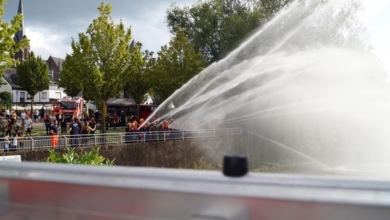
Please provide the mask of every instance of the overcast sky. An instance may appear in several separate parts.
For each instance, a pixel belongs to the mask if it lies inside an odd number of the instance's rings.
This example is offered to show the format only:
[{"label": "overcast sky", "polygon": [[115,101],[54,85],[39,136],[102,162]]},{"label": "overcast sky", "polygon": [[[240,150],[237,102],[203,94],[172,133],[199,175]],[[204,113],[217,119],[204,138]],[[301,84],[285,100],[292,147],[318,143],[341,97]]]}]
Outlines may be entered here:
[{"label": "overcast sky", "polygon": [[[26,34],[31,41],[31,48],[36,54],[41,55],[43,59],[47,59],[49,55],[62,58],[65,58],[66,53],[71,53],[70,45],[71,37],[77,38],[77,34],[81,32],[85,32],[88,26],[98,15],[97,7],[102,0],[23,0],[25,21],[25,26]],[[198,0],[109,0],[104,2],[113,4],[113,16],[115,20],[122,19],[124,23],[127,27],[131,27],[134,39],[143,43],[144,48],[155,52],[159,51],[160,47],[168,43],[171,37],[164,22],[166,10],[173,1],[180,5],[194,5]],[[381,58],[389,74],[390,72],[390,0],[363,0],[367,9],[365,19],[371,34],[371,43]],[[8,4],[5,7],[5,13],[4,20],[8,23],[17,12],[19,0],[8,0]]]},{"label": "overcast sky", "polygon": [[[36,54],[41,55],[45,60],[49,55],[64,58],[66,53],[71,53],[70,44],[72,36],[78,40],[77,34],[81,32],[85,32],[88,26],[98,15],[97,7],[103,1],[99,0],[23,0],[26,36],[30,39],[31,48]],[[143,43],[144,48],[155,52],[159,51],[160,47],[168,43],[170,39],[167,26],[164,22],[166,10],[174,0],[109,0],[104,2],[113,4],[113,11],[112,15],[118,22],[120,18],[127,27],[131,27],[134,39]],[[5,7],[5,12],[4,21],[9,22],[17,12],[18,8],[19,0],[8,0],[8,4]],[[177,5],[191,5],[197,2],[197,0],[177,0]]]}]

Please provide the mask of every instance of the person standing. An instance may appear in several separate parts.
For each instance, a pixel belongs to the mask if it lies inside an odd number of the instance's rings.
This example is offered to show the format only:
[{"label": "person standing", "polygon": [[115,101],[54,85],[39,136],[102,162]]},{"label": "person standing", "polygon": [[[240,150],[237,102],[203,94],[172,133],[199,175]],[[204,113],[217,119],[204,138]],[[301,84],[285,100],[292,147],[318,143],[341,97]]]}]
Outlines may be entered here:
[{"label": "person standing", "polygon": [[11,118],[10,117],[10,113],[9,109],[7,109],[5,110],[6,118],[7,119]]},{"label": "person standing", "polygon": [[8,136],[12,137],[13,135],[13,131],[12,133],[13,129],[13,126],[11,120],[12,119],[8,119],[5,126],[5,135]]},{"label": "person standing", "polygon": [[49,116],[50,115],[46,115],[44,118],[44,122],[46,129],[46,134],[49,135],[50,135],[51,120]]},{"label": "person standing", "polygon": [[113,122],[114,128],[115,130],[118,125],[119,121],[119,119],[118,117],[115,112],[113,116]]},{"label": "person standing", "polygon": [[15,112],[12,112],[10,118],[11,124],[10,122],[11,130],[13,133],[14,135],[15,133],[14,134],[15,129],[15,126],[17,122],[16,119],[17,117]]},{"label": "person standing", "polygon": [[27,116],[25,122],[25,124],[26,136],[30,136],[31,138],[32,126],[33,122],[31,118]]},{"label": "person standing", "polygon": [[60,121],[60,117],[59,112],[56,112],[55,117],[58,123]]},{"label": "person standing", "polygon": [[70,134],[72,135],[71,140],[71,146],[73,147],[78,146],[79,142],[79,136],[81,132],[81,126],[77,117],[75,117],[73,122],[71,123],[70,128]]},{"label": "person standing", "polygon": [[88,114],[85,114],[83,121],[84,123],[89,122],[90,122],[90,118]]},{"label": "person standing", "polygon": [[94,135],[95,133],[96,128],[97,128],[95,119],[96,118],[92,117],[90,123],[89,122],[90,131],[90,135]]},{"label": "person standing", "polygon": [[13,111],[11,117],[12,124],[15,125],[17,122],[17,115],[15,111]]},{"label": "person standing", "polygon": [[65,116],[63,112],[61,115],[60,123],[61,131],[61,135],[66,135],[67,133],[67,121]]},{"label": "person standing", "polygon": [[22,111],[21,116],[20,114],[22,121],[22,125],[26,124],[25,123],[26,117],[27,115],[25,111],[26,110]]},{"label": "person standing", "polygon": [[37,123],[39,119],[40,112],[37,108],[34,115],[34,119],[35,123]]},{"label": "person standing", "polygon": [[16,133],[13,138],[12,147],[12,149],[17,149],[18,147],[18,136]]},{"label": "person standing", "polygon": [[44,119],[45,114],[44,107],[43,105],[40,111],[40,115],[41,119]]},{"label": "person standing", "polygon": [[82,137],[81,141],[81,145],[87,145],[88,141],[89,132],[90,132],[89,122],[84,122],[84,123],[81,130]]},{"label": "person standing", "polygon": [[126,121],[126,114],[124,110],[121,110],[120,117],[121,128],[122,127],[126,127],[127,122]]},{"label": "person standing", "polygon": [[59,121],[55,120],[54,119],[53,124],[50,129],[51,139],[52,144],[52,148],[56,148],[58,145],[58,122]]},{"label": "person standing", "polygon": [[9,147],[11,142],[10,141],[8,136],[5,136],[3,142],[3,150],[5,151],[9,151]]}]

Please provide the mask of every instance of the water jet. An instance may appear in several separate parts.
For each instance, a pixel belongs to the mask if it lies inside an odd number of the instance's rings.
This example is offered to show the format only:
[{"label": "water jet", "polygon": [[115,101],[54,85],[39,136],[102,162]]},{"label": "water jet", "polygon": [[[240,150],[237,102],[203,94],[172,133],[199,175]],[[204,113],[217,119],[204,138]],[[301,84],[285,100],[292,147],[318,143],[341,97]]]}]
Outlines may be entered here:
[{"label": "water jet", "polygon": [[[309,0],[295,2],[281,12],[222,60],[211,65],[178,90],[156,110],[162,119],[173,115],[177,123],[171,126],[180,129],[196,129],[232,127],[238,127],[248,131],[246,146],[250,155],[266,155],[261,158],[265,162],[278,162],[283,160],[306,161],[309,167],[314,165],[326,169],[340,167],[347,167],[353,170],[359,166],[387,167],[389,163],[390,123],[390,91],[386,79],[386,73],[377,56],[373,53],[367,40],[368,34],[365,30],[365,25],[359,18],[359,5],[357,0],[327,1]],[[175,103],[175,109],[169,109],[169,103]],[[267,155],[264,152],[278,151]]]}]

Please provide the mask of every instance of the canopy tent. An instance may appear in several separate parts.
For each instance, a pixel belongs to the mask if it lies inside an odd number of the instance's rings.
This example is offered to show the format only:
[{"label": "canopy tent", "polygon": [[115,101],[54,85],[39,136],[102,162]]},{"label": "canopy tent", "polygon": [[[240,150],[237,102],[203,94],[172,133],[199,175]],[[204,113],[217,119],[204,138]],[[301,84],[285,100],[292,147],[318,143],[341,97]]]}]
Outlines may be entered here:
[{"label": "canopy tent", "polygon": [[[12,110],[17,110],[17,111],[26,109],[27,110],[31,110],[31,105],[22,106],[14,105],[12,106]],[[42,105],[33,105],[33,110],[37,110],[38,108],[38,110],[42,109]],[[44,110],[52,110],[52,106],[50,105],[45,105],[43,106]]]},{"label": "canopy tent", "polygon": [[135,101],[134,100],[129,98],[130,99],[120,98],[112,98],[107,101],[107,106],[132,106],[136,105]]},{"label": "canopy tent", "polygon": [[15,111],[19,110],[23,110],[26,108],[24,107],[19,106],[15,105],[12,105],[11,109],[13,110],[17,110]]}]

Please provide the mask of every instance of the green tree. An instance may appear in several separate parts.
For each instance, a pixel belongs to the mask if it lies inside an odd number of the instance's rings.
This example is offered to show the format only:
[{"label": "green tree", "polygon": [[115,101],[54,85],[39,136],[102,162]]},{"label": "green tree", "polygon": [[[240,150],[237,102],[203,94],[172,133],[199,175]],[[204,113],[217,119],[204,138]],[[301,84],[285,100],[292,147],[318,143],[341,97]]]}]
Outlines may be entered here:
[{"label": "green tree", "polygon": [[[73,38],[71,46],[73,53],[66,58],[67,65],[64,66],[63,77],[68,79],[73,76],[83,85],[83,93],[86,99],[93,100],[101,111],[103,125],[105,122],[105,118],[107,113],[106,104],[109,98],[118,96],[123,90],[127,80],[131,54],[130,50],[131,30],[125,28],[121,21],[117,26],[111,17],[112,5],[101,3],[98,8],[99,14],[98,18],[94,19],[85,33],[79,33],[79,40],[77,43]],[[105,126],[102,126],[102,131],[105,132]]]},{"label": "green tree", "polygon": [[19,80],[19,85],[25,90],[26,90],[31,97],[31,112],[33,112],[34,96],[39,92],[49,88],[50,80],[49,73],[49,69],[47,63],[42,60],[40,56],[36,56],[32,51],[28,56],[26,61],[21,63],[16,67]]},{"label": "green tree", "polygon": [[75,66],[73,60],[71,60],[75,58],[69,55],[66,55],[66,58],[62,65],[62,68],[60,80],[58,82],[58,87],[64,88],[64,92],[68,95],[72,97],[78,96],[83,90],[83,81],[79,79],[78,75],[80,74],[80,73],[77,67]]},{"label": "green tree", "polygon": [[153,52],[150,52],[147,50],[144,52],[141,51],[142,45],[141,43],[137,43],[132,53],[131,60],[131,65],[128,71],[128,80],[126,85],[124,89],[126,96],[130,96],[138,104],[143,103],[146,99],[146,95],[150,87],[148,81],[149,77],[148,76],[150,73],[153,61]]},{"label": "green tree", "polygon": [[9,92],[0,92],[0,104],[3,108],[4,107],[8,109],[11,108],[12,104],[12,94]]},{"label": "green tree", "polygon": [[269,18],[292,0],[262,0],[258,1],[248,0],[208,0],[200,1],[191,7],[185,6],[182,8],[174,4],[168,9],[166,18],[169,30],[173,33],[176,33],[178,29],[183,29],[192,44],[193,43],[196,51],[201,51],[205,59],[211,63],[220,60],[241,43],[252,31],[260,26],[270,19]]},{"label": "green tree", "polygon": [[1,62],[0,69],[0,77],[2,77],[5,69],[18,64],[18,61],[12,58],[15,53],[28,46],[29,41],[27,38],[15,43],[14,36],[21,28],[21,24],[23,19],[22,13],[15,16],[10,25],[8,23],[4,23],[3,19],[4,11],[4,6],[7,2],[4,0],[0,0],[0,64]]},{"label": "green tree", "polygon": [[203,70],[207,63],[203,58],[201,53],[194,50],[193,46],[185,35],[183,31],[179,30],[174,38],[170,41],[168,45],[163,46],[158,53],[158,57],[150,78],[150,84],[153,91],[153,96],[158,103],[161,103],[189,80],[201,71]]}]

